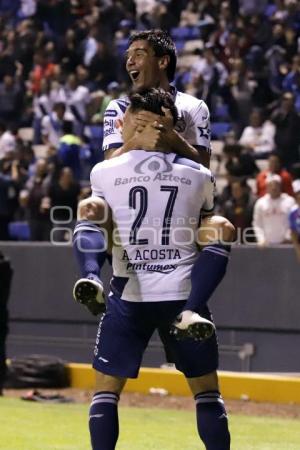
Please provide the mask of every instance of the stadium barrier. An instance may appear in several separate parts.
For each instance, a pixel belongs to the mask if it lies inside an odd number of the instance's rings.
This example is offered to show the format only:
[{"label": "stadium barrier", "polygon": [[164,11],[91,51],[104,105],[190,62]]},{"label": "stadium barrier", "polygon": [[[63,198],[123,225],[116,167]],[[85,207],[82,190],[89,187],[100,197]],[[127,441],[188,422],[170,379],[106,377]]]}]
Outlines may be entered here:
[{"label": "stadium barrier", "polygon": [[[227,275],[210,300],[210,304],[218,330],[220,349],[220,366],[221,370],[264,372],[300,372],[300,306],[299,302],[300,282],[300,268],[292,247],[288,246],[259,249],[255,247],[238,246],[233,249]],[[34,353],[38,353],[60,357],[67,361],[82,363],[90,363],[97,329],[97,318],[92,316],[72,299],[72,287],[78,275],[72,251],[69,246],[55,246],[44,243],[0,243],[2,251],[10,258],[14,271],[14,278],[9,302],[10,316],[10,332],[7,342],[8,357],[16,357]],[[145,354],[142,366],[151,367],[160,367],[165,361],[165,355],[159,338],[155,333]],[[106,266],[103,271],[104,283],[107,289],[111,271],[110,267]]]},{"label": "stadium barrier", "polygon": [[[266,374],[250,374],[220,371],[219,378],[221,391],[224,398],[250,401],[277,403],[289,403],[300,404],[300,377]],[[136,392],[144,394],[149,394],[152,390],[163,393],[161,395],[171,395],[190,396],[191,394],[187,383],[183,375],[179,372],[175,370],[169,370],[150,368],[141,368],[138,379],[134,379],[128,380],[125,387],[125,392]],[[94,372],[90,365],[84,364],[68,364],[71,383],[71,387],[85,389],[93,389],[95,381]]]}]

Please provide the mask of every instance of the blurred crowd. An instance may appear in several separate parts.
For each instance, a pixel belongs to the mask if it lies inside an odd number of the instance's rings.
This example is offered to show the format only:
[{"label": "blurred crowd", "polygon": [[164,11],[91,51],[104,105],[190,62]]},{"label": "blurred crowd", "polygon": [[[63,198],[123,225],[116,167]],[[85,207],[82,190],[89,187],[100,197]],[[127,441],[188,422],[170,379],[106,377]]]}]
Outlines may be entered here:
[{"label": "blurred crowd", "polygon": [[[255,225],[262,233],[248,239],[263,244],[289,242],[288,215],[299,195],[293,187],[300,176],[300,3],[296,0],[136,0],[0,0],[0,240],[16,239],[49,240],[54,218],[58,224],[66,224],[56,236],[56,240],[70,239],[64,228],[71,227],[75,217],[78,200],[89,195],[89,173],[92,166],[102,158],[103,114],[109,101],[127,92],[131,84],[124,67],[124,55],[130,35],[136,30],[159,28],[168,30],[175,41],[178,52],[178,63],[175,84],[178,89],[205,100],[210,108],[212,123],[212,138],[220,143],[218,152],[212,156],[212,170],[217,173],[218,210],[231,220],[240,231]],[[269,225],[262,220],[262,216],[271,222],[279,221],[275,238]],[[242,237],[241,242],[249,240]]]}]

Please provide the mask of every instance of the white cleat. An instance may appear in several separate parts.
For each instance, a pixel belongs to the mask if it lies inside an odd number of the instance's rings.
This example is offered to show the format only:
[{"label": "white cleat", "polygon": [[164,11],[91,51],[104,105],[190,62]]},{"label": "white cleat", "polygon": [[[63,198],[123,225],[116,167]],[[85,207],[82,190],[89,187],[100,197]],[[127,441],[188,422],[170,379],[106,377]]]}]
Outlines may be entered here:
[{"label": "white cleat", "polygon": [[197,313],[189,310],[185,310],[178,316],[174,322],[171,327],[170,333],[180,340],[180,339],[191,338],[197,341],[205,340],[211,337],[215,331],[215,325],[209,320],[204,318]]},{"label": "white cleat", "polygon": [[86,306],[93,315],[97,315],[106,311],[105,302],[104,291],[102,283],[88,278],[80,278],[75,284],[73,290],[73,296],[76,301]]}]

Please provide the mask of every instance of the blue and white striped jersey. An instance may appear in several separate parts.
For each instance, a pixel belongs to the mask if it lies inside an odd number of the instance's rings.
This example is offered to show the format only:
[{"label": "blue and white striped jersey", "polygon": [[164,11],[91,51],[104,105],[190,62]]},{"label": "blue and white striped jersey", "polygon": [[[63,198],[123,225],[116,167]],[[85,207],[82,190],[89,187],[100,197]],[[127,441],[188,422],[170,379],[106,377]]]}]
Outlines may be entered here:
[{"label": "blue and white striped jersey", "polygon": [[[175,103],[178,110],[179,118],[175,128],[192,146],[204,146],[210,153],[210,136],[211,136],[209,111],[207,106],[204,101],[198,99],[190,95],[176,91],[174,87]],[[129,104],[127,96],[119,99],[113,100],[109,103],[104,115],[104,128],[103,151],[113,148],[118,148],[122,146],[123,142],[121,132],[124,114]]]},{"label": "blue and white striped jersey", "polygon": [[122,299],[130,301],[166,301],[187,299],[191,287],[190,274],[198,252],[195,242],[195,234],[199,224],[200,211],[208,212],[213,210],[215,181],[210,171],[202,165],[178,157],[173,153],[167,154],[135,150],[95,165],[91,173],[92,196],[104,197],[112,211],[114,225],[113,266],[113,275],[112,286],[115,287]]}]

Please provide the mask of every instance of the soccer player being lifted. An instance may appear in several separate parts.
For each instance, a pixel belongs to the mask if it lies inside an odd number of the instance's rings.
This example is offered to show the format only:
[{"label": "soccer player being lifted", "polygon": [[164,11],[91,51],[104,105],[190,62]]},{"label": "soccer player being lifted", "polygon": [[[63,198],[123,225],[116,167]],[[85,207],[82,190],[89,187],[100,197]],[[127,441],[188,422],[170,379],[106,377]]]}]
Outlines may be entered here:
[{"label": "soccer player being lifted", "polygon": [[[174,358],[175,365],[185,376],[195,399],[197,423],[199,435],[207,450],[230,450],[230,438],[226,411],[219,391],[217,374],[218,360],[218,346],[215,332],[202,342],[195,339],[178,339],[170,333],[170,326],[186,305],[186,299],[190,297],[192,272],[198,257],[197,245],[199,214],[213,208],[214,196],[214,179],[210,171],[201,164],[191,162],[173,153],[149,152],[138,149],[97,164],[91,173],[92,198],[99,197],[98,214],[104,221],[106,201],[111,212],[114,225],[114,234],[112,251],[113,271],[110,293],[107,300],[107,311],[100,320],[96,342],[93,366],[96,371],[96,392],[91,403],[89,425],[93,450],[114,450],[118,437],[118,400],[127,378],[137,378],[144,351],[155,329],[159,330]],[[140,110],[163,114],[162,108],[168,108],[175,124],[177,117],[177,111],[170,93],[156,88],[132,94],[130,106],[126,110],[123,126],[124,142],[130,140],[136,133],[134,124]],[[210,324],[212,319],[206,304],[200,306],[201,315]],[[168,150],[162,145],[161,150]]]},{"label": "soccer player being lifted", "polygon": [[[136,115],[134,124],[136,133],[129,139],[123,139],[121,131],[124,114],[129,103],[128,97],[111,101],[105,113],[103,149],[107,158],[114,158],[138,148],[150,151],[159,148],[167,148],[188,160],[192,165],[194,160],[208,166],[210,150],[210,129],[208,108],[203,101],[189,95],[177,91],[170,83],[174,78],[176,66],[176,49],[173,41],[165,32],[158,30],[151,30],[137,33],[131,37],[126,56],[126,67],[133,84],[134,89],[138,91],[145,88],[160,87],[169,92],[173,96],[178,112],[178,120],[175,127],[168,111],[164,109],[164,117],[150,112],[141,111]],[[96,224],[99,219],[97,208],[97,201],[88,199],[79,204],[78,213],[78,221],[74,231],[74,249],[81,271],[82,278],[76,282],[73,293],[76,300],[87,305],[91,311],[96,313],[104,310],[104,298],[100,272],[106,258],[104,235]],[[199,255],[192,272],[192,288],[186,308],[190,311],[197,311],[200,305],[205,304],[213,292],[225,275],[231,243],[234,236],[234,228],[226,218],[209,215],[201,221],[202,232],[200,241],[205,245],[209,243]],[[189,312],[179,316],[178,330],[189,333],[196,317]]]}]

